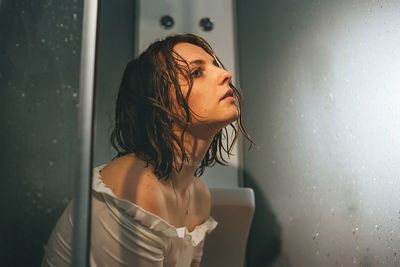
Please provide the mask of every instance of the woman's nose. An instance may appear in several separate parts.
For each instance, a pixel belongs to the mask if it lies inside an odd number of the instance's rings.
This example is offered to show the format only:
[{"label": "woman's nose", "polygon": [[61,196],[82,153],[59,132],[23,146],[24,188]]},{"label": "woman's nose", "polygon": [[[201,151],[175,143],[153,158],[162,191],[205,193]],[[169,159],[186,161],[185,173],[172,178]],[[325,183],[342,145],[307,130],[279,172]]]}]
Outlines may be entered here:
[{"label": "woman's nose", "polygon": [[229,84],[231,82],[232,78],[232,73],[229,71],[222,69],[222,72],[219,78],[219,84]]}]

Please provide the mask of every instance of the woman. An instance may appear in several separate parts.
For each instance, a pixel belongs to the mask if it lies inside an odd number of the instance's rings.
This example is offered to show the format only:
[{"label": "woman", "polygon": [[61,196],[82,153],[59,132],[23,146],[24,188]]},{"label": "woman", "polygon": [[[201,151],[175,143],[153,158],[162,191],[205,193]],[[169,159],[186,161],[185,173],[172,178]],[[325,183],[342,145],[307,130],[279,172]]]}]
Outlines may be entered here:
[{"label": "woman", "polygon": [[[213,166],[216,162],[226,165],[222,150],[230,156],[232,147],[236,140],[239,130],[252,142],[241,124],[240,105],[240,94],[231,82],[232,76],[230,72],[226,71],[207,42],[200,37],[190,34],[172,36],[154,43],[135,60],[129,63],[125,70],[117,98],[115,127],[111,136],[111,143],[119,153],[110,163],[94,168],[93,187],[91,247],[90,262],[92,266],[200,266],[205,234],[211,232],[218,224],[210,215],[211,200],[209,191],[205,185],[198,177],[202,175],[206,166]],[[70,266],[71,257],[72,213],[72,203],[65,211],[53,231],[43,262],[43,266]],[[234,129],[235,136],[230,143],[226,128],[230,124]]]}]

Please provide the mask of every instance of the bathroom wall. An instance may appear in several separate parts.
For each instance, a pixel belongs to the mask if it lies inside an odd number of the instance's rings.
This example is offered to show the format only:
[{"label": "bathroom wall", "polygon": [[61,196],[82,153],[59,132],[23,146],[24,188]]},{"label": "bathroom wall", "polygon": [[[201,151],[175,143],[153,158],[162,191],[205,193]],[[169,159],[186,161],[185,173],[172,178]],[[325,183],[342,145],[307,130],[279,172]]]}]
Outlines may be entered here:
[{"label": "bathroom wall", "polygon": [[42,0],[38,1],[0,1],[0,118],[2,125],[0,133],[1,147],[0,204],[1,217],[0,248],[0,266],[40,266],[44,246],[57,219],[72,195],[77,163],[75,157],[77,150],[75,144],[76,140],[78,92],[80,57],[80,48],[82,20],[82,1],[72,1],[68,3]]},{"label": "bathroom wall", "polygon": [[245,185],[254,188],[256,195],[256,211],[248,246],[247,257],[248,266],[316,266],[399,266],[400,232],[400,192],[399,188],[400,158],[400,63],[399,1],[370,1],[341,0],[335,1],[297,1],[260,1],[237,1],[238,48],[241,85],[244,95],[244,122],[260,148],[244,151]]}]

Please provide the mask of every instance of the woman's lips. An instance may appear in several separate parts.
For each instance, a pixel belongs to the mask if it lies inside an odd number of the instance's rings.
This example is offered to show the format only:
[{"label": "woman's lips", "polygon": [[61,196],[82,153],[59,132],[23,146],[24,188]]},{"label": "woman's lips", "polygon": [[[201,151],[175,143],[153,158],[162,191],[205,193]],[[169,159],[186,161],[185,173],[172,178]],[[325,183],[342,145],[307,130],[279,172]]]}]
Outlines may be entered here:
[{"label": "woman's lips", "polygon": [[230,87],[225,93],[223,97],[220,99],[222,100],[226,98],[233,98],[234,100],[234,92]]},{"label": "woman's lips", "polygon": [[226,100],[235,101],[235,98],[232,96],[228,96],[224,98],[221,100]]}]

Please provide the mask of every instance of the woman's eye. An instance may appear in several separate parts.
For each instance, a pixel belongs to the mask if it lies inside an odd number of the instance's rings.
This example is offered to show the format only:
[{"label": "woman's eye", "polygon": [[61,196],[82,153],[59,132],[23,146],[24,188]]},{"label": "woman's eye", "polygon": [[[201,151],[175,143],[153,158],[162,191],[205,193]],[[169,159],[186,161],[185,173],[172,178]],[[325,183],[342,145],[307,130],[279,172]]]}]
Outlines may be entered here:
[{"label": "woman's eye", "polygon": [[201,76],[203,72],[202,71],[201,69],[198,69],[194,70],[192,73],[191,71],[191,75],[193,78],[197,78]]}]

